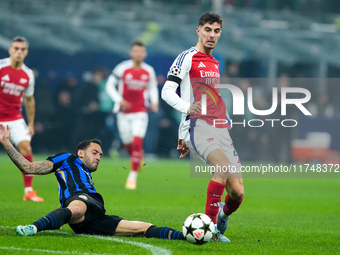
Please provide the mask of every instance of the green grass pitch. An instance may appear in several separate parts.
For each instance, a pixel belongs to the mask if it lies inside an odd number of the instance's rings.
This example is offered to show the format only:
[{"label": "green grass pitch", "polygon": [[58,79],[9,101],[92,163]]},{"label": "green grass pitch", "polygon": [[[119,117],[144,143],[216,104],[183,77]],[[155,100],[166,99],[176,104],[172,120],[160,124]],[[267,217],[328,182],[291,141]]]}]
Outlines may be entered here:
[{"label": "green grass pitch", "polygon": [[[292,179],[274,178],[270,179],[250,178],[244,180],[245,198],[240,208],[230,219],[226,235],[232,243],[210,243],[200,246],[181,241],[150,239],[139,237],[94,237],[74,235],[69,226],[64,225],[62,230],[41,232],[32,237],[19,237],[14,230],[14,226],[30,223],[58,207],[57,183],[54,174],[34,177],[34,187],[45,200],[42,204],[22,200],[23,192],[22,178],[20,173],[3,152],[0,156],[0,169],[1,173],[0,186],[0,254],[130,254],[282,254],[337,254],[340,250],[340,178],[326,179],[306,178]],[[98,171],[93,174],[94,183],[99,193],[103,195],[108,214],[116,214],[126,219],[150,222],[158,226],[169,226],[180,229],[186,217],[193,213],[204,212],[206,189],[209,179],[198,179],[190,178],[189,161],[177,160],[164,160],[148,161],[139,176],[137,190],[131,191],[123,189],[128,172],[130,162],[126,159],[115,159],[103,158]],[[35,160],[40,160],[46,157],[35,156]]]}]

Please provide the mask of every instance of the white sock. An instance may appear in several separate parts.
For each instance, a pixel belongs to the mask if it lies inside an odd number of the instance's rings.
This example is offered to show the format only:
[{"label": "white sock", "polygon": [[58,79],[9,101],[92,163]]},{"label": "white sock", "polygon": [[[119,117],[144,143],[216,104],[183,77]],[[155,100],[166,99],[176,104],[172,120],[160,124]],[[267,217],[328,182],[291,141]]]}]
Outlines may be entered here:
[{"label": "white sock", "polygon": [[[220,215],[223,220],[227,220],[228,216],[228,215],[225,214],[223,209],[222,211],[221,209],[221,211]],[[225,205],[224,204],[224,206],[225,206]]]},{"label": "white sock", "polygon": [[33,188],[31,187],[25,187],[24,189],[24,193],[27,194],[28,192],[33,190]]},{"label": "white sock", "polygon": [[129,176],[128,174],[128,179],[131,179],[135,181],[137,180],[138,172],[136,171],[130,171]]}]

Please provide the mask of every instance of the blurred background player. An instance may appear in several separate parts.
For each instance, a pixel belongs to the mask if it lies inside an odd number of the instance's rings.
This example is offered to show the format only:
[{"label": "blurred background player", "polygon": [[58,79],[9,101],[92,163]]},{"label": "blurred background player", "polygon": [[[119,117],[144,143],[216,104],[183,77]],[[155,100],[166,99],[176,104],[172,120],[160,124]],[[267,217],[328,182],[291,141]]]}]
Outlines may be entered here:
[{"label": "blurred background player", "polygon": [[[28,41],[23,37],[15,37],[12,41],[9,50],[10,57],[0,60],[0,77],[1,81],[0,88],[0,123],[4,125],[9,125],[12,131],[10,139],[17,148],[18,150],[28,161],[33,162],[33,158],[31,144],[31,138],[34,134],[35,100],[33,95],[34,93],[34,85],[35,81],[33,71],[26,66],[23,62],[28,53]],[[31,200],[37,202],[43,202],[42,198],[37,196],[32,187],[33,175],[23,175],[24,183],[24,200]],[[21,107],[22,101],[24,102],[28,125],[26,123],[21,112]]]},{"label": "blurred background player", "polygon": [[122,62],[115,67],[108,79],[106,87],[106,91],[115,103],[113,110],[117,115],[117,125],[120,136],[126,150],[131,157],[131,169],[125,185],[126,189],[136,189],[136,183],[139,169],[143,160],[143,140],[147,131],[148,117],[146,105],[150,99],[150,110],[154,112],[158,111],[158,93],[156,76],[153,67],[143,62],[147,55],[146,48],[142,42],[137,41],[132,44],[130,55],[131,59]]},{"label": "blurred background player", "polygon": [[[162,98],[171,106],[182,113],[182,120],[180,124],[179,133],[178,149],[182,152],[180,158],[185,157],[189,149],[199,158],[217,169],[223,167],[227,167],[232,166],[235,172],[239,173],[241,166],[239,158],[229,134],[230,123],[225,104],[219,95],[219,90],[215,88],[215,84],[220,84],[219,62],[211,55],[222,33],[222,18],[216,13],[208,12],[201,16],[196,32],[198,36],[198,41],[195,47],[181,53],[174,61],[169,71],[167,80],[162,90]],[[227,173],[215,171],[209,183],[207,190],[207,196],[205,212],[212,220],[216,224],[219,231],[224,234],[230,214],[237,210],[241,203],[244,195],[243,182],[240,174]],[[220,202],[225,188],[228,193],[225,199],[225,204]],[[202,110],[202,101],[205,96],[206,114]],[[223,123],[215,125],[214,119],[224,120]],[[180,84],[180,98],[176,92]],[[230,241],[225,237],[220,240]],[[218,223],[216,218],[218,213]]]}]

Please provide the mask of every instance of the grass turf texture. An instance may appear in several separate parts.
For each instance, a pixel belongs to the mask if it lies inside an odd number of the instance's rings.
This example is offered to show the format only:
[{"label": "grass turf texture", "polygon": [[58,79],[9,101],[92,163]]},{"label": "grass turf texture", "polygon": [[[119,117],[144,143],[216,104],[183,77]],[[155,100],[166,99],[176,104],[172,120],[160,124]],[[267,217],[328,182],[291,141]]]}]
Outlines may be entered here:
[{"label": "grass turf texture", "polygon": [[[44,254],[48,253],[67,254],[153,254],[161,254],[159,250],[149,250],[144,245],[150,245],[154,248],[161,248],[173,254],[337,254],[340,249],[340,198],[339,193],[340,179],[244,179],[245,199],[239,210],[231,217],[226,235],[231,240],[231,244],[219,243],[210,243],[200,246],[181,241],[150,239],[135,237],[114,237],[105,240],[91,237],[74,235],[68,225],[64,225],[62,231],[43,231],[32,237],[20,237],[14,231],[14,226],[28,224],[58,207],[57,183],[54,174],[43,176],[35,176],[34,187],[45,200],[42,204],[22,200],[23,192],[22,176],[5,154],[0,154],[1,177],[0,185],[0,254]],[[206,189],[209,179],[190,179],[189,161],[177,160],[159,160],[147,163],[139,176],[137,190],[133,191],[124,190],[124,186],[130,163],[127,159],[115,159],[103,158],[98,171],[92,174],[97,191],[103,195],[108,214],[115,214],[130,220],[139,220],[149,222],[159,226],[169,226],[180,229],[186,217],[193,213],[204,212]],[[35,160],[41,160],[46,157],[35,156]]]}]

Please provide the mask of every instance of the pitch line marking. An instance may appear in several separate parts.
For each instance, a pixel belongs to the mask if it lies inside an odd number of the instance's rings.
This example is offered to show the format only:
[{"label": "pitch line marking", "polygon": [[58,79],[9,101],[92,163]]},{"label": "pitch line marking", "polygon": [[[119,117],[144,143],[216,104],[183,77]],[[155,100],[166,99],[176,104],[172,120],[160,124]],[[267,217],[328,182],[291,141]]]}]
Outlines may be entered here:
[{"label": "pitch line marking", "polygon": [[132,241],[127,241],[117,238],[110,237],[106,236],[95,236],[83,235],[85,236],[92,237],[103,240],[118,242],[125,243],[141,247],[142,248],[149,250],[152,254],[157,255],[169,255],[173,254],[169,250],[151,245]]},{"label": "pitch line marking", "polygon": [[21,248],[12,246],[10,247],[0,246],[0,250],[7,250],[22,251],[39,252],[49,253],[58,254],[69,254],[94,255],[110,255],[107,253],[100,253],[102,254],[95,253],[91,253],[72,251],[66,251],[54,250],[30,248]]},{"label": "pitch line marking", "polygon": [[[48,230],[43,232],[51,232],[66,235],[82,236],[86,237],[99,239],[109,241],[124,243],[137,246],[149,250],[152,254],[157,255],[172,255],[171,251],[170,251],[166,249],[148,244],[141,243],[133,241],[128,241],[114,237],[105,236],[91,235],[78,235],[56,230]],[[95,254],[97,253],[80,253],[76,251],[58,251],[48,250],[32,249],[18,248],[11,246],[13,247],[0,247],[0,249],[15,250],[37,251],[43,252],[47,252],[59,254],[70,254],[101,255],[105,255],[108,253]],[[10,229],[8,228],[12,229],[14,227],[4,226],[0,226],[0,227]]]}]

